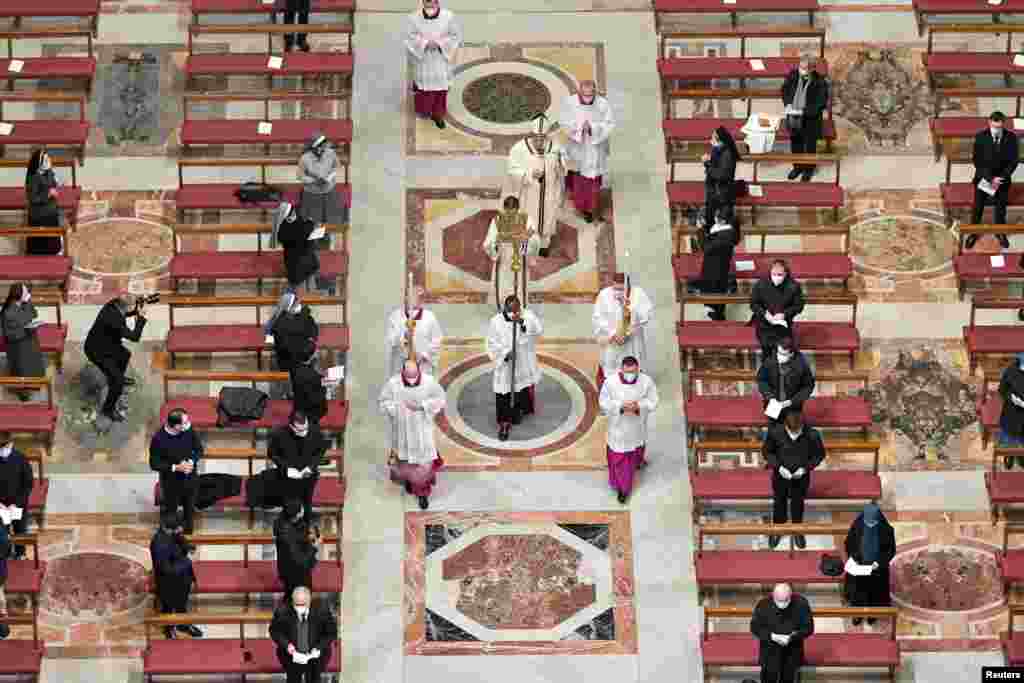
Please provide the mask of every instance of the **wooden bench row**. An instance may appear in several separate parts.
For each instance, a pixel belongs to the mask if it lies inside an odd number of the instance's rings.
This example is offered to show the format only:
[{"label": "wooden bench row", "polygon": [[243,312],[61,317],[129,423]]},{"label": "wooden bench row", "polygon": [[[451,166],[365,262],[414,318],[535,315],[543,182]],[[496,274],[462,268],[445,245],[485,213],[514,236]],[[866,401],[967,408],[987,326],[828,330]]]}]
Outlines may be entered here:
[{"label": "wooden bench row", "polygon": [[726,3],[717,0],[653,0],[656,26],[660,27],[664,14],[729,14],[732,26],[737,26],[739,14],[760,13],[798,13],[807,15],[809,25],[813,27],[815,14],[819,7],[818,0],[736,0],[736,2]]},{"label": "wooden bench row", "polygon": [[[977,75],[1002,76],[1007,86],[1011,86],[1014,77],[1024,72],[1024,67],[1014,65],[1013,36],[1017,33],[1024,32],[1024,24],[935,24],[930,26],[927,51],[922,56],[922,61],[928,76],[930,87],[934,89],[939,78],[957,75]],[[940,34],[949,34],[962,35],[975,34],[1000,36],[1006,33],[1006,45],[1004,52],[981,52],[959,49],[947,52],[933,52],[934,37]],[[978,3],[977,9],[984,10],[985,5]]]},{"label": "wooden bench row", "polygon": [[[202,16],[207,15],[266,15],[273,21],[277,12],[285,11],[286,5],[286,0],[277,0],[271,3],[264,0],[191,0],[190,7],[193,24],[199,24]],[[328,13],[337,13],[347,17],[354,31],[354,15],[356,8],[355,0],[311,0],[311,13],[315,14]]]}]

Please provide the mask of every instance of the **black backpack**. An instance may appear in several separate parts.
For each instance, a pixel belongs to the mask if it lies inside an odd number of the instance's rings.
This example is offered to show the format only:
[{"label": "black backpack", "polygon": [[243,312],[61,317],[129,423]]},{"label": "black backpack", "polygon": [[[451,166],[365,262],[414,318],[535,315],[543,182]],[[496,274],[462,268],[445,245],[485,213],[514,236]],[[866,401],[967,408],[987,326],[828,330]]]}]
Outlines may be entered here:
[{"label": "black backpack", "polygon": [[283,194],[279,189],[265,183],[253,182],[245,182],[235,191],[235,195],[242,203],[278,203],[282,200]]},{"label": "black backpack", "polygon": [[219,394],[217,409],[218,418],[217,426],[222,427],[259,419],[263,416],[268,398],[267,394],[256,389],[243,387],[223,387]]}]

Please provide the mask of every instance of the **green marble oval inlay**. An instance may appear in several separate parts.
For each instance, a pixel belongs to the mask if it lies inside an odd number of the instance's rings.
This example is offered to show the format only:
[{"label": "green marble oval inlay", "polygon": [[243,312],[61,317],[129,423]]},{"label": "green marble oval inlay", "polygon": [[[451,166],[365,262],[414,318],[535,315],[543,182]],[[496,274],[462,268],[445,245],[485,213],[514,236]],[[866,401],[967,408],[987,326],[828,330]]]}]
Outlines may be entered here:
[{"label": "green marble oval inlay", "polygon": [[515,73],[497,73],[475,80],[466,87],[463,94],[463,103],[467,110],[475,116],[485,121],[500,124],[517,124],[527,122],[539,113],[547,111],[551,104],[551,94],[543,83],[531,77]]}]

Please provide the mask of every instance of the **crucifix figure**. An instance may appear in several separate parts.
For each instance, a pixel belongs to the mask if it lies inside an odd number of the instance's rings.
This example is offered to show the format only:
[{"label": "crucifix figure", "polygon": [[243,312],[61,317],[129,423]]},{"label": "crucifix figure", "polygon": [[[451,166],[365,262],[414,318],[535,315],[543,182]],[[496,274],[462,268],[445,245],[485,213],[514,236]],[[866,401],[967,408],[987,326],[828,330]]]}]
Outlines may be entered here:
[{"label": "crucifix figure", "polygon": [[483,246],[485,251],[494,262],[494,280],[495,302],[500,311],[504,299],[502,278],[505,278],[505,287],[511,287],[509,294],[518,295],[522,301],[527,301],[527,257],[538,255],[540,248],[540,239],[531,216],[521,212],[518,197],[508,195],[503,202],[503,209],[491,222]]}]

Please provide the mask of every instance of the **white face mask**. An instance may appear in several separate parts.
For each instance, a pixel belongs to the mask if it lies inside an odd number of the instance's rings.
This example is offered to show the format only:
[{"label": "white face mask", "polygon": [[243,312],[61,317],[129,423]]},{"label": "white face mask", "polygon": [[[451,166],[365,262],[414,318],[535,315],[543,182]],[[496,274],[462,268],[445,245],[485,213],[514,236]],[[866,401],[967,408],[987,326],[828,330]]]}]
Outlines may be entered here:
[{"label": "white face mask", "polygon": [[191,430],[192,426],[189,420],[186,419],[180,426],[180,431],[183,433],[188,431]]},{"label": "white face mask", "polygon": [[772,283],[776,286],[780,286],[784,281],[786,276],[784,274],[782,275],[771,274],[771,279]]},{"label": "white face mask", "polygon": [[777,352],[777,359],[780,364],[784,364],[789,362],[793,358],[793,354],[794,353],[780,349]]},{"label": "white face mask", "polygon": [[30,291],[26,288],[24,291],[21,301],[23,303],[28,303],[31,299],[31,295]]},{"label": "white face mask", "polygon": [[43,155],[40,161],[39,171],[47,171],[51,169],[51,163],[50,159],[48,155]]},{"label": "white face mask", "polygon": [[805,78],[809,76],[809,70],[807,69],[799,69],[799,74],[801,78]]},{"label": "white face mask", "polygon": [[623,377],[626,382],[634,382],[637,380],[638,374],[637,372],[624,372]]},{"label": "white face mask", "polygon": [[291,213],[286,217],[285,222],[291,223],[295,222],[296,218],[297,218],[297,214],[293,212],[294,213]]},{"label": "white face mask", "polygon": [[787,608],[790,604],[791,600],[786,600],[788,601],[781,602],[777,600],[774,600],[774,604],[778,609],[783,610]]},{"label": "white face mask", "polygon": [[990,131],[993,138],[997,138],[997,137],[1001,136],[1003,130],[1002,128],[990,127]]},{"label": "white face mask", "polygon": [[722,142],[718,140],[713,140],[711,143],[712,147],[718,148],[722,146]]},{"label": "white face mask", "polygon": [[292,430],[295,435],[301,437],[306,437],[308,434],[309,428],[308,424],[300,427],[293,424],[291,427]]},{"label": "white face mask", "polygon": [[13,444],[7,444],[0,448],[0,459],[6,459],[10,456],[13,451]]}]

